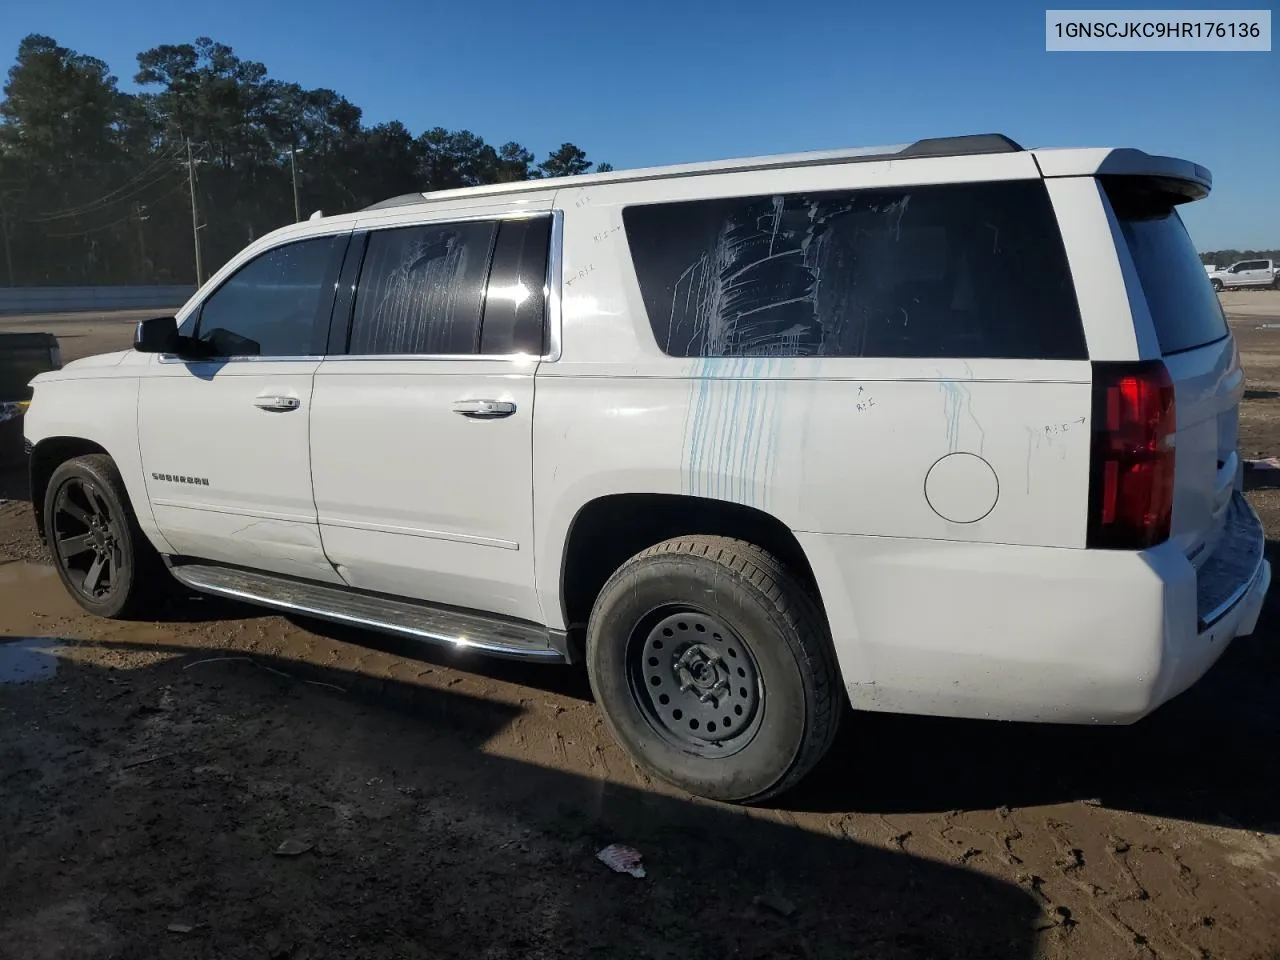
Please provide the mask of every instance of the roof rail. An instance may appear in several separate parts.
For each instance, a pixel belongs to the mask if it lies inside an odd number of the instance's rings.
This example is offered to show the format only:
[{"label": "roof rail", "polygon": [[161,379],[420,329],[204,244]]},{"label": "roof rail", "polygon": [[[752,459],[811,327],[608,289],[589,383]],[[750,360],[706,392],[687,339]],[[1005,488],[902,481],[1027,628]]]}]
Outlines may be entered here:
[{"label": "roof rail", "polygon": [[422,192],[403,194],[374,203],[362,209],[366,211],[383,209],[415,204],[423,202],[424,196]]},{"label": "roof rail", "polygon": [[370,205],[364,210],[376,210],[430,201],[446,197],[500,194],[556,189],[571,184],[576,186],[643,181],[685,176],[695,176],[774,169],[789,166],[811,166],[842,163],[854,163],[913,158],[937,158],[958,156],[1023,152],[1023,147],[1003,134],[977,134],[958,136],[921,139],[907,145],[816,151],[683,164],[497,184],[492,184],[402,195]]},{"label": "roof rail", "polygon": [[1023,152],[1023,147],[1005,135],[992,133],[923,139],[916,141],[897,154],[898,157],[939,157],[1002,153]]}]

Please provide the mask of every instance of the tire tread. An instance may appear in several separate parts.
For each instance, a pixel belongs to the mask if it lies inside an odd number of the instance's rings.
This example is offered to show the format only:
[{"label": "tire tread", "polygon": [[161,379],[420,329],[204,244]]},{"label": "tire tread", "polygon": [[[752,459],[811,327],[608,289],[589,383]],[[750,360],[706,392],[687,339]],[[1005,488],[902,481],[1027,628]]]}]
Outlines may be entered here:
[{"label": "tire tread", "polygon": [[686,535],[667,540],[647,548],[626,560],[610,579],[621,577],[634,565],[654,558],[692,556],[710,560],[751,585],[771,605],[778,616],[790,624],[805,677],[811,679],[813,711],[799,750],[787,773],[768,789],[742,802],[758,803],[787,792],[809,773],[830,747],[837,733],[844,703],[825,616],[809,592],[773,554],[750,542],[725,536]]}]

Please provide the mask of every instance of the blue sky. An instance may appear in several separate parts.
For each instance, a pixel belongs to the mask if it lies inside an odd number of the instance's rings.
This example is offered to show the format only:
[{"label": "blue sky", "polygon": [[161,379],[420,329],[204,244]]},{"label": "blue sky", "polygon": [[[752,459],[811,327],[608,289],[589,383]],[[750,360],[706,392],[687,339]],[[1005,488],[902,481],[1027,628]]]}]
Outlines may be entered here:
[{"label": "blue sky", "polygon": [[0,50],[10,59],[22,35],[36,31],[106,61],[129,90],[137,51],[209,35],[266,66],[279,79],[335,89],[363,108],[368,124],[398,118],[416,133],[427,127],[468,128],[494,143],[517,140],[541,156],[567,139],[619,167],[801,150],[904,142],[927,136],[999,131],[1028,146],[1123,145],[1194,159],[1212,169],[1216,186],[1210,198],[1186,209],[1185,218],[1200,249],[1280,247],[1280,52],[1260,53],[1045,53],[1043,7],[1026,4],[887,3],[684,0],[556,5],[507,0],[442,4],[411,0],[216,0],[206,3],[80,0],[0,0]]}]

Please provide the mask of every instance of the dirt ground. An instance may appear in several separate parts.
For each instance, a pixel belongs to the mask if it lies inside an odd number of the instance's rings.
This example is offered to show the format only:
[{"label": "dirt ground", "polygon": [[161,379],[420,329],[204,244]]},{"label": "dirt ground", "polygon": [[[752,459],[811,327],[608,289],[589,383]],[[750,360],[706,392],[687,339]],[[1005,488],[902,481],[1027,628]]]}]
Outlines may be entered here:
[{"label": "dirt ground", "polygon": [[[0,959],[91,960],[146,958],[628,958],[1268,958],[1280,958],[1280,590],[1274,590],[1255,637],[1236,642],[1203,682],[1141,724],[1093,730],[851,714],[830,757],[800,791],[770,809],[745,810],[692,800],[641,776],[607,737],[580,672],[460,657],[207,599],[175,598],[159,622],[115,623],[85,617],[65,594],[35,539],[26,502],[0,504],[0,637],[0,727]],[[1280,294],[1226,294],[1250,379],[1240,428],[1245,456],[1280,455],[1280,328]],[[68,357],[127,344],[130,326],[107,319],[63,345]],[[1280,481],[1252,473],[1250,497],[1270,531],[1280,531]],[[611,873],[594,854],[617,841],[643,853],[646,878]],[[9,462],[0,496],[22,497],[20,448],[1,436]]]}]

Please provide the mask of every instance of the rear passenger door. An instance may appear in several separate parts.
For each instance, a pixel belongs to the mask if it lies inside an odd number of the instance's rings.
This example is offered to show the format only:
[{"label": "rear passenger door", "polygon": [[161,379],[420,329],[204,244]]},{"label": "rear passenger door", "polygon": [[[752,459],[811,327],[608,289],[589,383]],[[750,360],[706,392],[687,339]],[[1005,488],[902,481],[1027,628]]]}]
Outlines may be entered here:
[{"label": "rear passenger door", "polygon": [[380,226],[356,237],[365,254],[348,303],[338,305],[329,355],[316,372],[311,414],[311,447],[314,490],[324,550],[345,581],[354,587],[536,621],[543,619],[534,588],[532,537],[532,432],[535,371],[549,347],[545,308],[552,215],[470,212],[464,218]]}]

